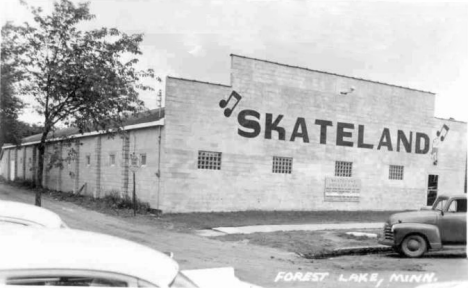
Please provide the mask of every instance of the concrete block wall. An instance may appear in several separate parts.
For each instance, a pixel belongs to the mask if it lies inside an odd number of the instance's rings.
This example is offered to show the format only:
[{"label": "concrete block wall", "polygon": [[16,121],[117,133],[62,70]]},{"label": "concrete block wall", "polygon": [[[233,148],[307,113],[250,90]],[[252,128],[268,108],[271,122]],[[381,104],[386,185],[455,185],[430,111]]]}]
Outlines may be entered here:
[{"label": "concrete block wall", "polygon": [[63,168],[61,172],[61,187],[60,191],[67,192],[72,192],[76,191],[75,186],[77,175],[77,170],[76,163],[78,160],[78,155],[74,152],[77,149],[76,142],[77,141],[72,140],[62,143],[61,156],[63,160]]},{"label": "concrete block wall", "polygon": [[[431,169],[430,152],[416,154],[416,133],[431,135],[434,128],[434,94],[416,90],[282,65],[233,55],[231,74],[232,87],[173,78],[168,78],[166,93],[166,113],[163,152],[163,179],[162,210],[179,212],[200,211],[271,210],[374,210],[417,209],[426,203],[428,169]],[[335,161],[353,161],[353,177],[361,182],[359,202],[326,202],[324,195],[325,177],[334,177]],[[238,130],[252,132],[252,128],[242,127],[238,121],[239,111],[254,110],[260,115],[260,119],[255,119],[261,130],[258,136],[251,138],[240,137]],[[222,152],[222,170],[207,170],[197,169],[198,150]],[[293,157],[293,174],[271,173],[273,156]],[[272,114],[273,120],[283,114],[279,125],[285,129],[285,140],[279,140],[278,133],[273,131],[269,140],[265,133],[267,114]],[[227,99],[234,89],[242,97],[229,117],[225,117],[219,103]],[[352,142],[352,148],[338,145],[337,122],[350,123],[355,127],[347,130],[346,141]],[[310,141],[297,136],[293,142],[291,138],[297,118],[304,118]],[[389,180],[389,165],[404,165],[404,180]],[[411,152],[407,152],[402,146],[397,152],[397,136],[399,130],[412,140]],[[314,123],[316,119],[332,121],[332,126],[327,129],[327,144],[321,144],[321,128]],[[357,148],[359,124],[364,127],[364,143],[373,145],[372,149]],[[377,149],[385,130],[390,134],[391,149],[384,145]],[[347,91],[353,86],[355,90],[345,96],[340,92]],[[466,146],[456,148],[455,152],[466,151]],[[233,97],[227,107],[232,108],[235,102]]]},{"label": "concrete block wall", "polygon": [[[98,191],[96,191],[96,180],[97,176],[96,174],[96,167],[97,163],[96,158],[96,153],[97,137],[85,137],[79,139],[80,143],[80,155],[79,159],[80,165],[80,174],[78,186],[80,190],[83,185],[86,185],[82,191],[84,194],[96,197],[98,195]],[[87,159],[88,155],[90,160],[88,164]]]},{"label": "concrete block wall", "polygon": [[33,152],[34,146],[30,145],[28,146],[24,146],[24,156],[25,162],[24,179],[29,181],[33,181],[33,169],[34,165],[33,158]]},{"label": "concrete block wall", "polygon": [[[44,182],[46,187],[50,189],[69,192],[81,190],[81,194],[87,195],[99,198],[112,193],[122,195],[126,194],[131,197],[133,189],[132,174],[125,159],[129,154],[134,152],[139,156],[145,153],[147,163],[136,172],[136,186],[137,196],[140,201],[147,202],[156,207],[158,203],[157,191],[159,186],[157,176],[159,161],[159,126],[128,131],[128,144],[120,135],[110,138],[106,135],[99,135],[80,138],[70,144],[49,144],[46,151],[52,154],[54,145],[58,146],[54,149],[60,149],[63,160],[67,157],[70,149],[74,149],[76,154],[70,162],[64,160],[62,169],[55,167],[45,172]],[[111,165],[111,155],[115,156],[115,163]],[[127,191],[122,190],[126,180]],[[87,163],[87,156],[90,156],[90,164]]]},{"label": "concrete block wall", "polygon": [[[146,155],[146,165],[142,165],[135,171],[135,187],[137,199],[150,204],[152,208],[157,209],[159,205],[158,201],[159,185],[158,171],[159,163],[159,143],[160,127],[154,128],[146,128],[135,130],[131,130],[128,135],[129,143],[128,150],[129,154],[134,154],[141,160],[141,154]],[[132,198],[133,188],[133,171],[128,168],[128,195]]]},{"label": "concrete block wall", "polygon": [[[101,196],[107,195],[113,193],[121,194],[121,182],[122,184],[121,170],[124,169],[124,163],[122,159],[121,148],[122,150],[122,140],[120,136],[116,136],[112,138],[103,135],[101,138],[101,167],[100,171],[101,175]],[[110,155],[114,155],[115,159],[115,163],[111,164]]]},{"label": "concrete block wall", "polygon": [[19,147],[15,149],[16,158],[17,160],[16,175],[16,179],[21,180],[23,180],[24,176],[24,164],[23,159],[24,147]]},{"label": "concrete block wall", "polygon": [[55,153],[59,153],[60,149],[60,142],[57,142],[46,145],[45,154],[44,164],[43,179],[43,184],[46,188],[57,191],[60,191],[61,173],[61,168],[53,166],[49,169],[52,157],[56,157],[60,155],[55,156]]},{"label": "concrete block wall", "polygon": [[449,128],[448,132],[442,131],[445,136],[443,140],[438,147],[438,157],[437,165],[433,165],[432,161],[427,173],[428,174],[438,175],[438,189],[440,194],[457,194],[464,193],[464,189],[466,170],[466,157],[467,153],[466,149],[467,145],[467,123],[451,120],[434,118],[434,126],[431,135],[431,141],[437,138],[437,132],[445,125]]},{"label": "concrete block wall", "polygon": [[[219,170],[197,170],[197,164],[198,150],[213,151],[222,151],[225,158],[229,152],[228,143],[223,139],[227,134],[222,123],[224,119],[215,116],[221,112],[218,104],[220,100],[225,98],[231,91],[231,87],[182,80],[169,77],[166,81],[166,96],[165,125],[162,139],[163,143],[161,161],[162,165],[161,172],[162,188],[160,209],[166,212],[175,211],[179,212],[194,211],[222,210],[223,206],[236,205],[235,197],[243,196],[231,192],[238,187],[233,185],[234,178],[226,177],[227,169]],[[227,159],[223,158],[223,163],[230,163]],[[236,128],[232,127],[231,132],[235,134]]]}]

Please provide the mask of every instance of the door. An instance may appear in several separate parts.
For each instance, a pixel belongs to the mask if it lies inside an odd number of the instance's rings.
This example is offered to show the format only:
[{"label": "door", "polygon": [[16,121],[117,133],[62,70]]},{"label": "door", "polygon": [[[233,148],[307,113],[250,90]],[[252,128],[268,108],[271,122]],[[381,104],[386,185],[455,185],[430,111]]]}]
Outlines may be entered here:
[{"label": "door", "polygon": [[430,175],[428,176],[427,195],[427,206],[432,206],[437,197],[438,185],[438,175]]},{"label": "door", "polygon": [[440,215],[439,220],[439,229],[441,236],[442,244],[466,244],[466,219],[467,203],[467,199],[452,199],[448,205],[446,210],[443,215]]}]

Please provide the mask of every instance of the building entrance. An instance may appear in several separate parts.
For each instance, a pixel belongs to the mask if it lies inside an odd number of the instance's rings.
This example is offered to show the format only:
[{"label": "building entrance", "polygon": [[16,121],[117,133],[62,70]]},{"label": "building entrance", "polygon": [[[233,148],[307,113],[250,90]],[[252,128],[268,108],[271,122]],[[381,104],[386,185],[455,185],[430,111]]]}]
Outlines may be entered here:
[{"label": "building entrance", "polygon": [[431,173],[428,177],[428,181],[427,198],[427,206],[432,206],[432,205],[437,197],[438,191],[438,175],[431,175]]}]

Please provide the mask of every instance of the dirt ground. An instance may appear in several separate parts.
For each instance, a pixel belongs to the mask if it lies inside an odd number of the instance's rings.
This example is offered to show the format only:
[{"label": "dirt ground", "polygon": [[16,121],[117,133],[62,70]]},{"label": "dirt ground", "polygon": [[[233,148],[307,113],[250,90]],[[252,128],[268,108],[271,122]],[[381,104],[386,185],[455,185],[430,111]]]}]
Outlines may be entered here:
[{"label": "dirt ground", "polygon": [[[383,287],[414,287],[420,284],[453,280],[468,280],[467,270],[468,264],[465,251],[455,251],[448,253],[432,253],[420,259],[405,259],[393,253],[389,254],[350,256],[316,260],[310,260],[300,257],[281,246],[275,248],[258,245],[257,240],[225,239],[230,241],[222,241],[206,238],[189,233],[179,233],[172,222],[148,216],[109,215],[97,212],[69,202],[59,201],[48,195],[44,195],[42,206],[57,213],[73,228],[93,231],[112,235],[134,241],[161,251],[171,251],[175,253],[175,258],[183,269],[211,268],[231,266],[235,268],[236,274],[240,279],[265,287],[350,287]],[[0,199],[33,203],[34,195],[25,189],[0,183]],[[324,239],[343,237],[338,234],[321,233]],[[327,245],[325,240],[316,240],[310,247]],[[293,242],[285,233],[277,242]],[[277,240],[279,235],[273,235]],[[303,235],[304,239],[310,235]]]},{"label": "dirt ground", "polygon": [[[240,241],[246,244],[250,244],[270,247],[302,255],[309,254],[314,254],[316,255],[332,251],[337,248],[350,247],[370,246],[378,244],[376,238],[362,237],[358,237],[347,235],[345,231],[337,230],[339,231],[301,231],[279,232],[263,233],[241,234],[234,234],[230,235],[213,237],[213,239],[224,241],[231,241],[233,242]],[[356,232],[363,232],[377,234],[381,232],[378,230],[361,230]]]}]

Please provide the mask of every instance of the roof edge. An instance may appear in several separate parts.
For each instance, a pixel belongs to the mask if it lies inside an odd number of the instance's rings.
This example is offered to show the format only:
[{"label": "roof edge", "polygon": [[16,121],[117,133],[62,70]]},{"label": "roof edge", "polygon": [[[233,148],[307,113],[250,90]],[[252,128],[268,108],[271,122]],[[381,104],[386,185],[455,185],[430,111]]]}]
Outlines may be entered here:
[{"label": "roof edge", "polygon": [[[123,129],[125,131],[151,127],[164,126],[164,118],[163,118],[156,121],[149,122],[132,125],[124,126]],[[68,138],[76,139],[77,138],[81,138],[98,135],[104,135],[109,134],[102,130],[98,130],[100,131],[85,132],[87,133],[80,134],[76,134],[68,136]],[[32,142],[28,142],[22,143],[18,145],[5,145],[0,149],[8,148],[12,148],[20,146],[28,146],[40,143],[40,141],[30,141]],[[51,139],[47,139],[46,142],[54,142],[59,141],[64,139],[62,138],[53,138]]]},{"label": "roof edge", "polygon": [[229,88],[233,87],[230,85],[222,84],[209,82],[196,80],[183,78],[179,77],[176,77],[170,76],[168,74],[167,78],[179,80],[191,82],[193,82],[205,84],[220,86]]},{"label": "roof edge", "polygon": [[272,61],[245,56],[230,53],[231,58],[232,57],[236,57],[248,59],[277,65],[304,70],[314,72],[321,73],[329,75],[337,76],[357,80],[369,82],[384,85],[394,87],[410,90],[415,91],[436,95],[436,93],[428,91],[401,86],[382,82],[367,79],[355,77],[339,74],[323,71],[311,69],[304,67],[290,65]]},{"label": "roof edge", "polygon": [[467,122],[453,119],[454,118],[447,118],[449,119],[445,118],[437,117],[434,116],[435,119],[448,121],[461,123],[466,124],[467,124]]}]

